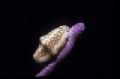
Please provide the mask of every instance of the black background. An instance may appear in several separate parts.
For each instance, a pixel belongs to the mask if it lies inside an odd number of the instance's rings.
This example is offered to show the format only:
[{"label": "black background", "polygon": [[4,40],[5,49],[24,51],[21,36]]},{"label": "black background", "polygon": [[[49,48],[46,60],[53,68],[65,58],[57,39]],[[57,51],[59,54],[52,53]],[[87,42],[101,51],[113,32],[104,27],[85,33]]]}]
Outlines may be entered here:
[{"label": "black background", "polygon": [[72,78],[77,77],[77,79],[82,78],[86,78],[107,77],[112,77],[114,71],[113,64],[114,55],[113,44],[113,1],[109,0],[99,0],[93,1],[90,0],[86,1],[77,1],[79,2],[73,1],[66,1],[47,2],[49,1],[41,2],[26,2],[16,3],[13,7],[7,6],[3,9],[2,20],[2,24],[3,26],[1,30],[3,38],[1,45],[2,47],[2,52],[0,52],[0,62],[1,60],[0,69],[0,75],[9,77],[13,76],[18,77],[23,77],[28,76],[33,77],[41,70],[41,66],[39,64],[35,63],[32,57],[32,55],[36,49],[39,43],[39,40],[38,40],[40,36],[45,34],[56,27],[57,27],[64,24],[71,26],[78,22],[82,22],[84,23],[86,28],[82,35],[78,37],[78,39],[76,42],[74,47],[71,52],[61,63],[57,65],[55,69],[49,76],[50,77],[59,77],[63,79],[64,78]]}]

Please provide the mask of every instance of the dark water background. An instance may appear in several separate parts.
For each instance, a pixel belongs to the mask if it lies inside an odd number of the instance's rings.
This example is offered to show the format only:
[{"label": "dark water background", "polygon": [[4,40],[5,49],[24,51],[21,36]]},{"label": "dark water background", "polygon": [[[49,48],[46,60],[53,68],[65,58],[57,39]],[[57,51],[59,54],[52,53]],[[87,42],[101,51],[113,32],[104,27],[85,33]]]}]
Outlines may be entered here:
[{"label": "dark water background", "polygon": [[0,54],[0,74],[1,76],[14,77],[26,77],[26,76],[30,77],[34,77],[34,76],[41,68],[40,64],[35,63],[32,57],[32,55],[38,46],[39,40],[38,40],[40,36],[45,34],[51,30],[61,25],[65,24],[71,26],[78,22],[83,22],[85,25],[86,29],[78,39],[74,47],[69,55],[57,66],[53,72],[49,77],[53,78],[58,77],[64,79],[77,77],[77,79],[82,78],[110,77],[112,76],[114,71],[113,64],[114,57],[113,36],[113,1],[109,0],[99,0],[93,1],[89,0],[87,1],[81,1],[75,2],[77,1],[49,2],[38,2],[36,3],[32,2],[28,2],[20,3],[18,2],[12,6],[8,3],[9,5],[3,7],[1,12],[4,13],[0,16],[2,16],[2,24],[3,26],[1,30],[3,38],[2,37],[1,46],[2,48]]}]

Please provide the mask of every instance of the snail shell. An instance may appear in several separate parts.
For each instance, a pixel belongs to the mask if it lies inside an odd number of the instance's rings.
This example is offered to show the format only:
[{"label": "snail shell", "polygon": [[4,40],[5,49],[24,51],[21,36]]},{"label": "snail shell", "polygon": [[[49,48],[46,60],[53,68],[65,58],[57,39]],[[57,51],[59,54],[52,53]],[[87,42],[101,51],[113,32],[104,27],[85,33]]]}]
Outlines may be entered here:
[{"label": "snail shell", "polygon": [[65,25],[61,25],[63,26],[59,26],[59,27],[54,29],[54,30],[51,31],[47,34],[43,36],[41,36],[39,40],[40,40],[40,43],[37,49],[33,55],[33,59],[37,62],[39,63],[43,63],[50,60],[52,57],[57,55],[66,45],[69,37],[68,36],[69,31],[69,27]]}]

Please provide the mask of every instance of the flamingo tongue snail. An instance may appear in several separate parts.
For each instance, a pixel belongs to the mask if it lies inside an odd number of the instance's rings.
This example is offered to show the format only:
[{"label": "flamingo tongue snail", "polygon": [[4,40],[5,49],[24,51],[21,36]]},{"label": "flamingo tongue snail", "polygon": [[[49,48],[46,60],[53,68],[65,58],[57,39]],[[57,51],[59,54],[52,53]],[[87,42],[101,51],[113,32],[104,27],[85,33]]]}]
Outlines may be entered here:
[{"label": "flamingo tongue snail", "polygon": [[78,23],[76,24],[70,28],[69,26],[65,25],[60,26],[51,31],[47,34],[43,36],[41,36],[39,40],[40,40],[40,43],[37,49],[33,55],[33,58],[36,62],[42,64],[40,63],[44,63],[50,61],[53,57],[57,57],[54,60],[49,63],[48,64],[48,65],[37,74],[36,77],[42,77],[47,75],[53,70],[57,63],[58,63],[62,60],[63,60],[64,57],[68,55],[66,54],[69,54],[70,51],[73,46],[77,36],[82,33],[85,29],[84,24],[82,23]]}]

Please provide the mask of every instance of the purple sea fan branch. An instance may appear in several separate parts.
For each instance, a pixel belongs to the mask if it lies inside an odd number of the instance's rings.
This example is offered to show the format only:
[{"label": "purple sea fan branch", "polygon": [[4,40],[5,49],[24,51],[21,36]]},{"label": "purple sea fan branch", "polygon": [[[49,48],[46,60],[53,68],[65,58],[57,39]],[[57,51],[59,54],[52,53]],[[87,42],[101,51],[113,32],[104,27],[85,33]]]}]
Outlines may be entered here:
[{"label": "purple sea fan branch", "polygon": [[59,53],[55,61],[54,61],[49,64],[47,65],[49,66],[47,66],[39,72],[36,76],[37,77],[42,77],[48,75],[54,68],[59,62],[63,60],[63,57],[64,59],[67,55],[68,53],[69,55],[70,51],[74,45],[74,43],[76,39],[77,36],[82,33],[85,29],[84,24],[82,23],[78,23],[76,24],[70,28],[69,32],[68,36],[69,34],[69,40],[66,45],[64,49]]}]

